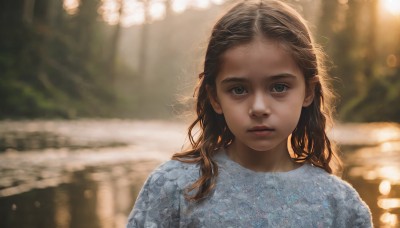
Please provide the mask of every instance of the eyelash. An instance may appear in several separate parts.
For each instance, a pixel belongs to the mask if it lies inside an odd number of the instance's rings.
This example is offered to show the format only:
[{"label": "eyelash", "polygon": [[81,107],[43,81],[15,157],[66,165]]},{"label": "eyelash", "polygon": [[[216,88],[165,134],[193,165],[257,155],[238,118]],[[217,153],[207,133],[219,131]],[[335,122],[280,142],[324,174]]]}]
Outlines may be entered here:
[{"label": "eyelash", "polygon": [[[236,96],[243,96],[243,95],[248,93],[247,89],[243,86],[236,86],[232,88],[228,91],[231,93]],[[243,93],[236,93],[237,91],[235,92],[236,89],[242,89],[243,91]]]},{"label": "eyelash", "polygon": [[[281,94],[287,92],[287,91],[289,88],[290,87],[286,84],[282,83],[278,83],[274,84],[271,88],[271,92],[275,94]],[[284,91],[279,92],[277,91],[272,91],[277,88],[275,87],[277,86],[283,86]]]},{"label": "eyelash", "polygon": [[[276,83],[271,86],[270,92],[275,95],[280,95],[286,92],[289,88],[289,86],[287,84],[283,83]],[[250,92],[243,86],[235,86],[231,88],[230,87],[229,91],[232,95],[237,96],[241,96],[245,95]],[[276,87],[279,86],[283,86],[283,91],[276,91]],[[244,91],[237,93],[236,89],[240,89]]]}]

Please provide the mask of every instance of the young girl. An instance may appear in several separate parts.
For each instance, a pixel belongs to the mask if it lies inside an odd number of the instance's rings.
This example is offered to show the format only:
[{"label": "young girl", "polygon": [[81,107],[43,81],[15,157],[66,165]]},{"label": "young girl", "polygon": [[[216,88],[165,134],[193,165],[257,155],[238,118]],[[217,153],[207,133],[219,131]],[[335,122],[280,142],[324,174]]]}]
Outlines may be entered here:
[{"label": "young girl", "polygon": [[331,119],[330,91],[327,87],[325,72],[321,63],[321,55],[312,40],[304,19],[290,7],[278,1],[263,0],[259,1],[245,1],[237,4],[220,19],[213,28],[205,57],[204,72],[199,75],[199,84],[197,88],[197,119],[190,125],[188,134],[192,148],[185,152],[176,154],[152,173],[141,191],[130,215],[127,227],[372,227],[371,215],[368,207],[350,185],[332,174],[336,168],[337,158],[333,147],[325,132],[325,126]]}]

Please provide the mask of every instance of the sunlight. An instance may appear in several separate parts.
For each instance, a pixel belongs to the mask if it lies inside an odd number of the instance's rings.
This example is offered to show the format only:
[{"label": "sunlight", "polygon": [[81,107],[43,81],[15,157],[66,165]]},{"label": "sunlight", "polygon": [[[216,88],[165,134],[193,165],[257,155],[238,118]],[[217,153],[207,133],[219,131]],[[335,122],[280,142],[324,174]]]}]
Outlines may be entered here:
[{"label": "sunlight", "polygon": [[381,208],[386,210],[391,209],[400,208],[400,198],[383,198],[378,200],[378,206]]},{"label": "sunlight", "polygon": [[380,145],[380,151],[382,151],[384,153],[398,153],[396,152],[400,151],[400,142],[396,142],[388,141],[389,142],[385,142]]},{"label": "sunlight", "polygon": [[152,19],[155,20],[160,20],[164,18],[166,13],[166,7],[164,3],[160,2],[155,2],[150,5],[150,7],[149,12]]},{"label": "sunlight", "polygon": [[394,214],[388,212],[385,212],[385,213],[381,215],[380,220],[383,224],[388,225],[393,227],[398,224],[398,221],[397,216],[398,215]]},{"label": "sunlight", "polygon": [[[137,0],[102,0],[98,12],[104,21],[111,25],[115,25],[119,23],[123,26],[126,27],[143,24],[145,22],[152,22],[158,20],[163,20],[165,17],[167,12],[166,1],[162,0],[148,0],[148,5],[147,8],[143,1]],[[189,9],[198,9],[203,10],[209,8],[212,4],[217,5],[223,4],[226,0],[171,0],[171,12],[176,13],[182,13]],[[73,15],[77,13],[80,5],[80,0],[63,0],[63,5],[64,9],[68,14]],[[120,7],[124,7],[120,14]],[[146,18],[146,11],[148,16]]]},{"label": "sunlight", "polygon": [[379,192],[383,195],[388,195],[390,193],[391,189],[391,185],[390,181],[386,180],[385,180],[381,181],[381,182],[379,186]]},{"label": "sunlight", "polygon": [[389,12],[394,15],[400,15],[400,1],[398,0],[381,0],[381,5],[384,10]]},{"label": "sunlight", "polygon": [[96,203],[97,201],[97,209],[96,211],[99,219],[100,227],[104,228],[109,227],[113,227],[113,221],[109,218],[113,218],[115,211],[114,204],[115,206],[115,191],[112,186],[113,186],[111,182],[110,177],[104,174],[105,178],[100,182],[99,183],[96,196],[97,198]]},{"label": "sunlight", "polygon": [[186,0],[174,0],[172,4],[172,10],[177,13],[181,13],[185,11],[187,9],[188,5],[188,1]]},{"label": "sunlight", "polygon": [[116,1],[104,0],[102,2],[101,8],[100,6],[99,11],[99,12],[102,16],[104,20],[108,23],[112,25],[114,25],[118,23],[120,17],[118,13],[119,7]]},{"label": "sunlight", "polygon": [[376,138],[378,142],[383,142],[392,141],[397,139],[400,137],[400,133],[398,128],[392,127],[386,127],[388,128],[376,129],[375,132],[374,130],[372,135]]},{"label": "sunlight", "polygon": [[[162,0],[148,0],[148,5],[146,6],[143,1],[137,0],[102,0],[102,3],[99,9],[99,13],[104,21],[111,25],[121,23],[122,26],[127,27],[134,25],[138,25],[164,19],[167,13],[166,1]],[[196,9],[203,10],[209,8],[212,4],[217,5],[223,4],[225,0],[171,0],[171,12],[176,13],[182,13],[189,9]],[[73,6],[78,6],[79,6],[79,0],[64,0],[64,4],[68,4],[68,10],[72,12]],[[120,16],[119,8],[121,4],[123,8],[121,15]],[[65,7],[66,11],[67,7]]]},{"label": "sunlight", "polygon": [[213,3],[217,5],[220,5],[224,3],[224,0],[212,0]]},{"label": "sunlight", "polygon": [[393,183],[399,183],[400,181],[400,171],[398,167],[392,166],[384,166],[382,167],[381,167],[377,170],[379,174],[379,177],[384,179],[388,180]]},{"label": "sunlight", "polygon": [[384,167],[379,167],[372,169],[367,169],[360,167],[356,167],[351,169],[351,170],[348,175],[355,176],[362,176],[364,179],[369,180],[383,179],[384,181],[385,182],[381,182],[379,187],[382,194],[391,190],[392,185],[396,185],[400,183],[400,170],[398,167],[394,166],[382,166]]},{"label": "sunlight", "polygon": [[193,0],[192,3],[192,4],[195,8],[204,9],[208,8],[210,5],[210,1],[208,0]]},{"label": "sunlight", "polygon": [[143,3],[135,1],[125,1],[124,9],[124,13],[123,19],[121,22],[124,27],[128,27],[134,25],[142,24],[145,20],[145,14],[144,7]]},{"label": "sunlight", "polygon": [[73,15],[77,13],[79,5],[80,5],[80,0],[64,0],[63,3],[63,7],[68,14]]},{"label": "sunlight", "polygon": [[172,3],[172,10],[176,13],[181,13],[190,8],[205,9],[209,8],[211,4],[219,5],[223,4],[225,0],[173,0]]},{"label": "sunlight", "polygon": [[61,190],[56,189],[54,192],[55,199],[54,202],[55,209],[54,212],[54,220],[58,228],[59,227],[69,227],[72,225],[70,224],[71,218],[71,213],[70,196],[67,191],[63,190],[59,189]]}]

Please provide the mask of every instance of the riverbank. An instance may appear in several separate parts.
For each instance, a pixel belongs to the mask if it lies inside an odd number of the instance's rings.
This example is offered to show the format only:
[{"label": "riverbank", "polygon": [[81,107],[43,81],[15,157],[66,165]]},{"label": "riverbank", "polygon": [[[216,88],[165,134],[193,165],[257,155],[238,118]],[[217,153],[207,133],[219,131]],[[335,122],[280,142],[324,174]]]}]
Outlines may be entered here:
[{"label": "riverbank", "polygon": [[[0,156],[0,212],[6,219],[0,221],[0,227],[120,227],[125,221],[140,189],[147,176],[157,165],[169,159],[174,152],[181,151],[187,142],[186,133],[187,123],[157,120],[151,121],[119,120],[75,120],[71,121],[61,120],[53,121],[43,120],[41,121],[0,121],[0,141],[4,149]],[[366,124],[338,124],[330,134],[340,143],[345,166],[343,178],[351,183],[370,207],[373,213],[375,226],[395,227],[400,219],[400,146],[400,126],[395,123],[368,123]]]}]

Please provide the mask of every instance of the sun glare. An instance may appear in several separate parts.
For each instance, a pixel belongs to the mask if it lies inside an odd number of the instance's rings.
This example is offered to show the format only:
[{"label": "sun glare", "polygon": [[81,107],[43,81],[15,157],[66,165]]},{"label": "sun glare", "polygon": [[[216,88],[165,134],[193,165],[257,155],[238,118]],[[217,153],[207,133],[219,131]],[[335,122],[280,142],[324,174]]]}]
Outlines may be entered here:
[{"label": "sun glare", "polygon": [[188,6],[188,1],[186,0],[174,0],[172,3],[172,10],[177,13],[181,13],[186,10],[186,9]]},{"label": "sun glare", "polygon": [[63,2],[63,6],[66,12],[71,15],[76,14],[79,6],[80,5],[80,1],[78,0],[64,0]]},{"label": "sun glare", "polygon": [[99,7],[99,12],[102,16],[104,20],[108,22],[109,24],[113,25],[118,23],[120,17],[118,13],[119,9],[119,7],[116,1],[103,1],[103,2],[100,8]]},{"label": "sun glare", "polygon": [[210,3],[210,1],[208,0],[194,0],[192,4],[195,8],[205,9],[209,7]]},{"label": "sun glare", "polygon": [[390,212],[386,212],[381,215],[380,220],[384,225],[388,225],[384,227],[395,227],[398,223],[398,218],[396,214],[388,213]]},{"label": "sun glare", "polygon": [[[98,11],[104,21],[111,25],[120,24],[125,27],[142,24],[145,22],[150,22],[158,20],[162,20],[165,19],[167,7],[166,8],[167,0],[147,0],[147,4],[146,6],[142,0],[101,0],[101,4]],[[227,0],[170,0],[172,13],[182,13],[189,9],[206,9],[214,5],[222,5]],[[81,0],[63,0],[63,6],[66,12],[72,15],[77,13]],[[122,7],[122,11],[120,13],[120,7]]]},{"label": "sun glare", "polygon": [[166,5],[161,2],[154,2],[154,3],[150,5],[150,14],[153,20],[159,20],[165,17],[166,9]]},{"label": "sun glare", "polygon": [[123,18],[121,22],[124,27],[128,27],[137,24],[141,24],[144,22],[145,18],[144,4],[142,2],[132,1],[125,1],[124,9],[123,14]]},{"label": "sun glare", "polygon": [[394,15],[400,15],[400,1],[398,0],[381,0],[381,5],[384,10]]}]

